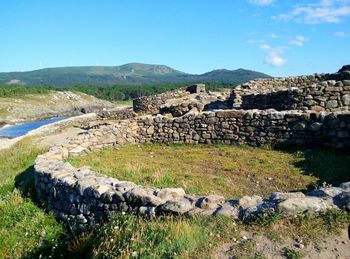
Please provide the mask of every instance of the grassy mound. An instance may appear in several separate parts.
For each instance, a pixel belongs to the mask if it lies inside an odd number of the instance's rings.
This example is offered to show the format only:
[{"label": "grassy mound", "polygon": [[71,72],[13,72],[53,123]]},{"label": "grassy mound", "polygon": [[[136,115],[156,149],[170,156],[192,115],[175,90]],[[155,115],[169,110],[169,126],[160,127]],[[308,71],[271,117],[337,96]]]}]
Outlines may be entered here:
[{"label": "grassy mound", "polygon": [[346,153],[338,153],[328,150],[279,151],[266,148],[259,148],[217,145],[129,145],[116,149],[107,149],[80,157],[70,159],[73,165],[78,167],[86,165],[91,166],[93,170],[121,180],[128,180],[139,184],[158,187],[183,187],[188,193],[199,194],[219,194],[229,198],[236,198],[246,195],[256,194],[265,196],[275,191],[281,191],[304,190],[325,181],[337,184],[343,181],[349,180],[348,171],[350,164],[350,155]]}]

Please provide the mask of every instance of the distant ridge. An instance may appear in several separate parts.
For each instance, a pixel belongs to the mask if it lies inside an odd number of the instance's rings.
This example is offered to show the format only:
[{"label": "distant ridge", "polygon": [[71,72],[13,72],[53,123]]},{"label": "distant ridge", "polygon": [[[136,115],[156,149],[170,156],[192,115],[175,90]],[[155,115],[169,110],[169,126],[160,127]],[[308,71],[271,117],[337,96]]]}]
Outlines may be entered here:
[{"label": "distant ridge", "polygon": [[203,74],[197,75],[185,73],[164,65],[154,65],[138,63],[130,63],[119,66],[86,66],[66,67],[48,68],[24,72],[6,72],[0,73],[0,84],[15,84],[38,85],[55,86],[78,85],[102,85],[125,84],[146,84],[169,83],[204,82],[211,82],[237,84],[258,78],[270,78],[270,76],[259,72],[242,69],[233,70],[221,69],[211,71]]}]

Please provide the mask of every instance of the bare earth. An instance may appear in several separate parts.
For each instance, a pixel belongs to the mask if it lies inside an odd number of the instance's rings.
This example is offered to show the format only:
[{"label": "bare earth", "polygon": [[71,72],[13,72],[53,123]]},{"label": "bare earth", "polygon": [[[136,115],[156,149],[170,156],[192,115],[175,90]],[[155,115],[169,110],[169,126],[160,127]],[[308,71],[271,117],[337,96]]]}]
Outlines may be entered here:
[{"label": "bare earth", "polygon": [[286,248],[301,252],[302,258],[311,259],[323,259],[325,258],[350,259],[350,242],[347,229],[342,229],[338,235],[331,236],[323,239],[315,245],[316,244],[304,245],[294,240],[289,239],[282,243],[275,242],[263,236],[246,232],[241,234],[242,239],[223,244],[214,251],[212,257],[218,259],[235,258],[235,247],[236,247],[243,242],[252,242],[253,246],[253,254],[258,254],[263,255],[267,258],[272,259],[281,259],[288,258],[283,254]]}]

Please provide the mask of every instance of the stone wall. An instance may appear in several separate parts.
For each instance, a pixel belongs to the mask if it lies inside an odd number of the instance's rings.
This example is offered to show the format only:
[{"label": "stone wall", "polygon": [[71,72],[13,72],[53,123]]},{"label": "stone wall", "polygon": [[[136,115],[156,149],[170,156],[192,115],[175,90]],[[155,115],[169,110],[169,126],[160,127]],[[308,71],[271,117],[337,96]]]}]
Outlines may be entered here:
[{"label": "stone wall", "polygon": [[[40,201],[60,219],[67,223],[73,230],[84,231],[105,220],[114,212],[122,211],[144,215],[151,217],[165,214],[186,215],[223,215],[242,220],[248,220],[258,214],[267,210],[292,215],[306,212],[323,212],[329,209],[350,209],[350,182],[342,184],[338,187],[323,187],[313,191],[288,193],[272,193],[270,197],[246,196],[236,200],[226,200],[218,195],[200,196],[186,194],[182,188],[166,188],[162,189],[142,186],[126,181],[122,181],[99,174],[86,167],[76,168],[63,160],[70,157],[78,156],[107,147],[116,147],[120,145],[144,143],[160,143],[247,144],[252,146],[271,145],[281,145],[324,146],[336,148],[350,148],[350,112],[348,112],[350,84],[344,77],[348,72],[341,71],[337,74],[331,74],[339,81],[329,80],[331,75],[318,75],[283,79],[259,80],[243,84],[234,91],[234,101],[237,108],[257,107],[261,110],[218,110],[203,112],[190,110],[183,116],[177,117],[158,115],[135,116],[132,112],[115,112],[116,122],[106,121],[69,140],[66,144],[52,147],[48,152],[38,157],[35,163],[35,186]],[[172,92],[150,97],[143,97],[134,101],[134,110],[142,113],[157,112],[167,99],[191,94],[183,88]],[[201,87],[189,89],[197,93],[203,91]],[[114,115],[106,113],[106,117]]]},{"label": "stone wall", "polygon": [[135,112],[140,113],[158,113],[161,106],[165,104],[167,100],[171,99],[178,98],[194,93],[198,93],[205,92],[205,85],[203,84],[194,84],[196,85],[191,85],[186,87],[180,88],[175,90],[160,94],[151,96],[144,96],[133,100],[133,108]]},{"label": "stone wall", "polygon": [[98,174],[87,168],[75,168],[63,160],[69,157],[77,156],[106,147],[147,142],[160,143],[212,143],[260,145],[281,142],[289,144],[320,144],[338,147],[350,147],[350,113],[313,113],[257,111],[259,110],[245,111],[229,110],[186,115],[178,118],[168,118],[164,116],[145,116],[130,120],[126,120],[92,129],[72,139],[66,144],[51,148],[49,152],[38,157],[35,164],[35,185],[40,201],[59,218],[67,223],[74,229],[83,231],[106,219],[114,212],[123,211],[150,216],[174,214],[226,215],[237,219],[246,220],[262,211],[270,210],[293,215],[306,211],[321,212],[331,208],[350,208],[350,182],[337,187],[322,188],[308,193],[274,193],[265,199],[258,196],[244,197],[238,200],[226,200],[218,195],[196,196],[186,194],[182,188],[167,188],[163,189],[141,186],[131,182],[119,180]]},{"label": "stone wall", "polygon": [[323,75],[318,75],[286,78],[264,79],[255,80],[238,86],[232,93],[232,97],[234,101],[233,107],[239,109],[266,109],[287,110],[301,110],[328,111],[348,111],[350,104],[350,81],[343,75],[340,81],[332,80],[325,80],[331,77],[341,77],[337,74],[325,74]]},{"label": "stone wall", "polygon": [[106,119],[121,120],[134,118],[137,114],[134,112],[132,107],[119,107],[117,108],[105,110],[102,111],[97,114],[98,118],[102,119]]}]

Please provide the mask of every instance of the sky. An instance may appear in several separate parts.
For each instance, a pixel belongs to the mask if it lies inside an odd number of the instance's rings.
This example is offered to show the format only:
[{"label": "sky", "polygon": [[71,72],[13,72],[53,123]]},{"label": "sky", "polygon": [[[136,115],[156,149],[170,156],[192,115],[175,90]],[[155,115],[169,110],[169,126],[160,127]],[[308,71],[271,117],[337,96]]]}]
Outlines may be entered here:
[{"label": "sky", "polygon": [[152,64],[163,64],[184,72],[198,74],[217,69],[234,69],[243,68],[259,71],[275,76],[288,76],[337,71],[342,65],[350,63],[350,0],[308,0],[303,1],[281,0],[30,0],[0,0],[0,72],[33,70],[49,67],[98,65],[114,66],[132,62]]}]

